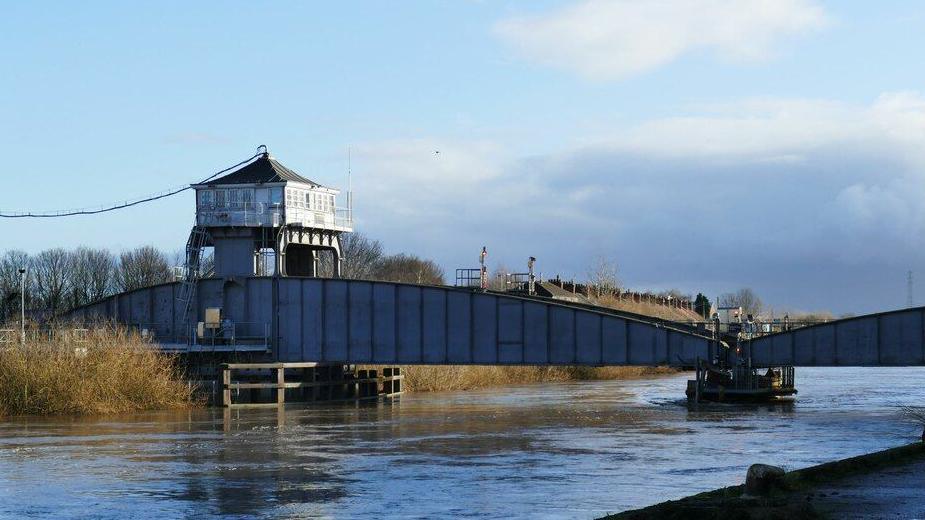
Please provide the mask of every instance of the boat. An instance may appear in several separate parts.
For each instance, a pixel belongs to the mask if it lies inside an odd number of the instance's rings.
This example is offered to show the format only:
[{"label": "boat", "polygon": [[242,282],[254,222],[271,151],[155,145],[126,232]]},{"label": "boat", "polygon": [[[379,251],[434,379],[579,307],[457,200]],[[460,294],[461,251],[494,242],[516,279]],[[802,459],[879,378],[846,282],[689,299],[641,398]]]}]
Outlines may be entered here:
[{"label": "boat", "polygon": [[784,365],[765,367],[754,367],[747,363],[743,363],[730,367],[725,367],[701,360],[696,367],[696,379],[688,381],[686,393],[688,400],[693,402],[706,401],[726,402],[737,401],[772,401],[790,398],[797,393],[794,383],[794,366]]}]

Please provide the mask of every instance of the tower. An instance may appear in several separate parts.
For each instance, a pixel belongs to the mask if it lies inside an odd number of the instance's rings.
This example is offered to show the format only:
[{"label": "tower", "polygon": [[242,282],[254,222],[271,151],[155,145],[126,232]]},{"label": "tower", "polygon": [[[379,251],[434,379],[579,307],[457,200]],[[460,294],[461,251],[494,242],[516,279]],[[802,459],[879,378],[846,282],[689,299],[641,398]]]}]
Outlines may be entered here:
[{"label": "tower", "polygon": [[[196,191],[196,226],[193,231],[202,235],[198,246],[214,246],[215,278],[243,277],[268,274],[265,269],[259,269],[261,262],[272,257],[274,264],[274,274],[281,276],[319,276],[319,251],[330,251],[333,256],[333,276],[339,278],[341,270],[341,234],[352,231],[351,209],[337,209],[336,201],[339,190],[323,186],[282,165],[265,150],[252,161],[221,177],[191,187]],[[192,235],[188,249],[188,264],[198,265],[198,251],[194,254],[196,261],[190,262],[189,248],[197,249]]]}]

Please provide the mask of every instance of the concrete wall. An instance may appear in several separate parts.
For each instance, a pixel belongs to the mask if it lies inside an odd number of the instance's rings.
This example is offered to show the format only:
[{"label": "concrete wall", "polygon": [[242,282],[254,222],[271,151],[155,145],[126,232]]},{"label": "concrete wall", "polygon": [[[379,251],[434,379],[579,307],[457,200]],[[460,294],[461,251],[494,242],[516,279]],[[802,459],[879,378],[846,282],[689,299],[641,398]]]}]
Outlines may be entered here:
[{"label": "concrete wall", "polygon": [[903,366],[925,365],[925,308],[917,308],[850,318],[763,337],[751,342],[753,361],[757,364],[793,364],[799,366]]}]

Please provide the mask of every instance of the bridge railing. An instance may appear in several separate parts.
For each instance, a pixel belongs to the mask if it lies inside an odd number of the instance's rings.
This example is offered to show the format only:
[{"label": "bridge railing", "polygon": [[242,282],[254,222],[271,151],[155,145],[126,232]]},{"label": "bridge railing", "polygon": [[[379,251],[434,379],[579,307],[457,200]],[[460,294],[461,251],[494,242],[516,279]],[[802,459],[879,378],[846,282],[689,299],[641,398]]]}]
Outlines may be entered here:
[{"label": "bridge railing", "polygon": [[[719,323],[719,332],[729,334],[740,334],[743,339],[750,339],[795,330],[801,328],[830,322],[831,320],[796,320],[774,319],[773,320],[737,323]],[[679,322],[696,328],[715,332],[717,328],[717,322],[710,320],[690,320]]]},{"label": "bridge railing", "polygon": [[478,288],[482,287],[482,273],[481,269],[475,268],[461,268],[456,270],[455,287]]}]

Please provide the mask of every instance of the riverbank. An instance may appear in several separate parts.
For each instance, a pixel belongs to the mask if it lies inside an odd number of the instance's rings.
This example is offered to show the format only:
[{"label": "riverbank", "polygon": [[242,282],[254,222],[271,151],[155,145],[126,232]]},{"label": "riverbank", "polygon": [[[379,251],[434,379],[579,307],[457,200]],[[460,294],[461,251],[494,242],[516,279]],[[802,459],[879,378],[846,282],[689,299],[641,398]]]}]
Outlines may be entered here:
[{"label": "riverbank", "polygon": [[196,404],[191,386],[185,381],[183,373],[173,356],[159,352],[137,334],[118,329],[98,329],[78,336],[73,330],[53,331],[37,339],[30,339],[24,346],[17,343],[0,348],[0,416],[23,415],[81,415],[106,414],[187,407]]},{"label": "riverbank", "polygon": [[744,485],[727,487],[640,509],[625,512],[604,518],[629,520],[651,518],[761,519],[784,518],[791,520],[826,518],[880,518],[891,517],[904,518],[925,516],[925,495],[922,491],[922,480],[925,475],[925,442],[916,442],[908,445],[819,465],[786,473],[780,487],[765,497],[750,497],[744,494]]},{"label": "riverbank", "polygon": [[631,379],[677,373],[678,369],[667,367],[615,366],[601,367],[571,366],[518,366],[413,365],[403,367],[405,392],[463,391],[530,383],[582,381]]}]

